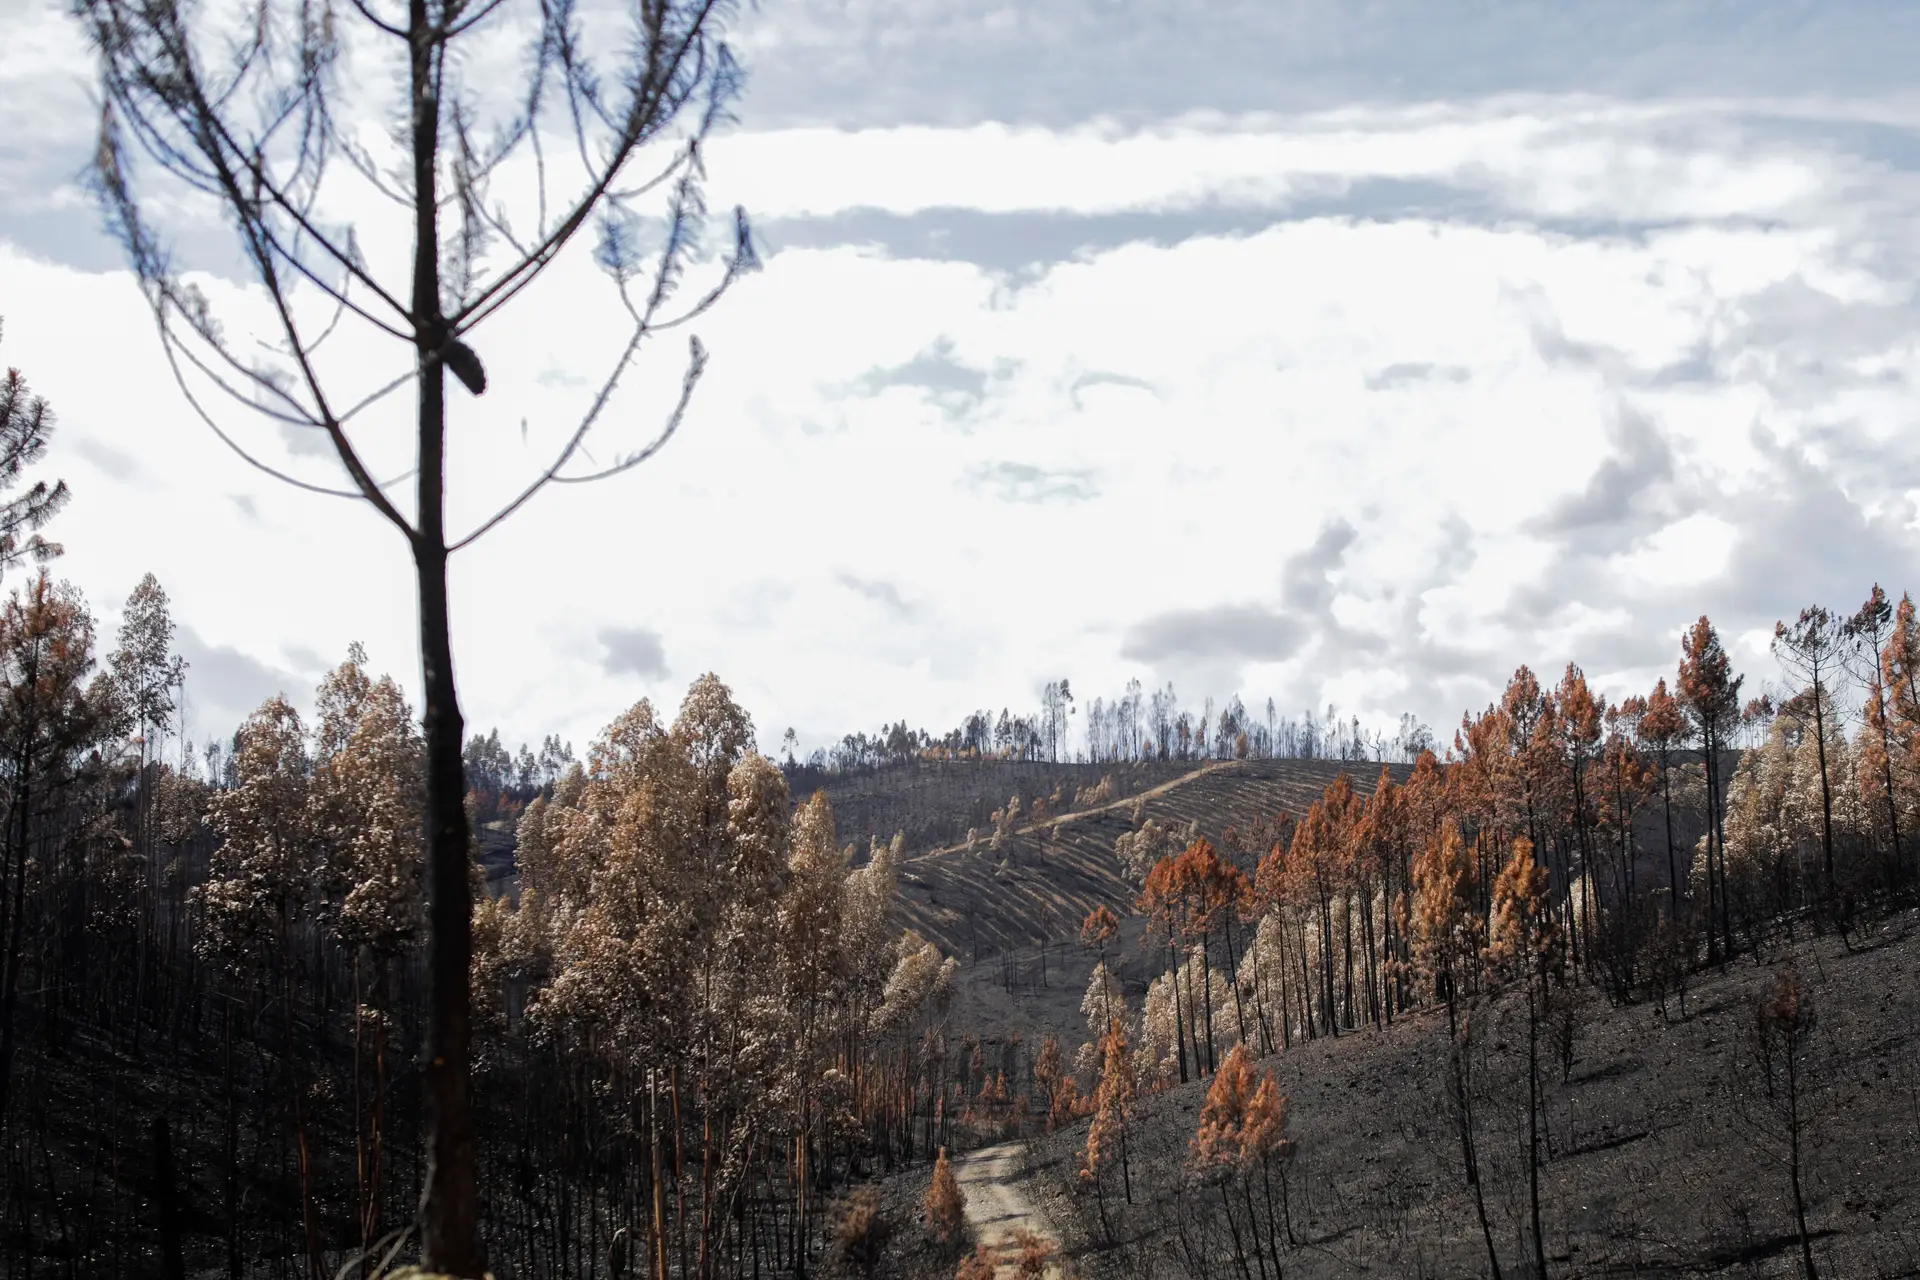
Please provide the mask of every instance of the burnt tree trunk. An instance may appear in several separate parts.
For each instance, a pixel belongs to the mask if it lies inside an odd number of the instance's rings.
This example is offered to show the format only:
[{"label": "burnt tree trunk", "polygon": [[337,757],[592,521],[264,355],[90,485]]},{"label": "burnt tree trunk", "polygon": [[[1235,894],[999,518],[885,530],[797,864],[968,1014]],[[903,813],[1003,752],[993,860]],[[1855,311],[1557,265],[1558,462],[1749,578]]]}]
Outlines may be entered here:
[{"label": "burnt tree trunk", "polygon": [[413,167],[416,243],[411,303],[419,371],[417,525],[412,548],[417,569],[423,673],[429,906],[428,981],[429,1010],[424,1069],[426,1168],[422,1198],[423,1265],[429,1270],[475,1280],[486,1273],[478,1229],[476,1138],[471,1108],[470,1033],[471,892],[468,883],[469,831],[464,807],[463,728],[452,668],[446,574],[448,556],[444,520],[445,381],[442,349],[450,339],[441,314],[437,220],[437,155],[439,139],[438,58],[444,55],[427,0],[409,0]]}]

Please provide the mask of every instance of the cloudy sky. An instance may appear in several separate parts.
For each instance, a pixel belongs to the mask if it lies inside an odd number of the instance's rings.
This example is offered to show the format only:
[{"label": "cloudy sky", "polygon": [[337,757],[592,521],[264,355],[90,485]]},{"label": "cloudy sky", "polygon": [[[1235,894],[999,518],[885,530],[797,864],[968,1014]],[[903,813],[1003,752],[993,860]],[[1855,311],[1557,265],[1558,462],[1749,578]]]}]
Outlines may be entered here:
[{"label": "cloudy sky", "polygon": [[[680,434],[630,476],[545,495],[454,563],[457,668],[469,723],[519,741],[557,730],[579,745],[641,695],[672,706],[703,670],[729,681],[772,747],[789,724],[809,747],[899,716],[939,731],[979,706],[1033,707],[1043,681],[1066,675],[1083,701],[1137,677],[1181,693],[1340,709],[1381,724],[1410,709],[1439,728],[1492,698],[1518,662],[1554,675],[1571,659],[1616,697],[1672,671],[1682,625],[1708,612],[1757,686],[1772,622],[1814,601],[1853,609],[1873,582],[1920,589],[1920,319],[1913,286],[1920,263],[1920,6],[1897,2],[1357,0],[766,0],[733,26],[750,81],[735,124],[709,146],[710,202],[749,211],[765,263],[696,326],[713,359]],[[282,689],[300,701],[352,640],[417,688],[411,567],[400,539],[367,509],[290,490],[246,467],[196,419],[170,375],[143,301],[77,181],[94,139],[89,60],[60,3],[0,0],[0,353],[55,404],[62,430],[45,466],[76,494],[53,531],[108,632],[131,585],[151,569],[172,595],[188,660],[190,732],[226,732],[259,699]],[[473,338],[493,381],[483,400],[453,393],[454,511],[470,520],[540,464],[624,343],[617,302],[583,249]],[[646,346],[593,437],[601,460],[643,443],[671,400],[686,352],[679,333]],[[215,301],[241,322],[260,312],[216,224],[183,205],[166,224]],[[331,482],[314,441],[226,412],[221,421],[276,464]],[[352,212],[377,251],[396,214],[375,202]],[[392,365],[392,350],[346,345],[343,374]]]}]

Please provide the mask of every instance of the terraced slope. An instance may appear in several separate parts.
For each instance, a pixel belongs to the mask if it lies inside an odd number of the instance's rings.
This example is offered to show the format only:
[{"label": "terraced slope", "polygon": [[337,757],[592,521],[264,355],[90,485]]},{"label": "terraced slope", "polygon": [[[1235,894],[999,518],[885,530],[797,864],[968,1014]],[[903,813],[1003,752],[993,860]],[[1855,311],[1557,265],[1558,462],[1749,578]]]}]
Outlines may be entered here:
[{"label": "terraced slope", "polygon": [[[1063,814],[1017,830],[997,853],[988,850],[984,838],[976,852],[952,845],[908,857],[901,878],[900,922],[961,956],[1071,936],[1087,913],[1103,903],[1125,917],[1131,910],[1137,890],[1122,877],[1114,851],[1116,838],[1132,829],[1132,797],[1085,811]],[[1371,788],[1382,765],[1325,761],[1281,760],[1212,763],[1144,792],[1144,815],[1180,829],[1197,820],[1201,833],[1217,841],[1226,825],[1243,826],[1286,810],[1301,814],[1343,770],[1353,776],[1356,787]],[[1388,766],[1403,779],[1408,767]]]},{"label": "terraced slope", "polygon": [[1016,793],[1026,799],[1060,790],[1069,796],[1110,777],[1118,795],[1131,795],[1193,771],[1192,763],[1158,761],[1098,764],[1012,761],[925,762],[887,766],[870,772],[822,778],[807,770],[790,770],[789,783],[796,803],[824,790],[834,810],[838,837],[864,854],[870,836],[884,841],[901,832],[910,851],[957,843],[970,827],[988,827],[991,813]]}]

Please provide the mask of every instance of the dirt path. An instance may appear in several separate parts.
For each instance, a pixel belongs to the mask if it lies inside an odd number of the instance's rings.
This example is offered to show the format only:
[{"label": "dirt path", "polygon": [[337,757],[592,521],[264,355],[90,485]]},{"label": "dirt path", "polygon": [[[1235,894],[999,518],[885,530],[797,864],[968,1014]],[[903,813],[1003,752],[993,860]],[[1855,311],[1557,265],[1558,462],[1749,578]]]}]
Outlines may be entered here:
[{"label": "dirt path", "polygon": [[[1015,1239],[1020,1230],[1027,1230],[1058,1249],[1058,1238],[1019,1184],[1020,1143],[1008,1142],[978,1150],[962,1157],[955,1167],[956,1177],[966,1198],[965,1212],[977,1241],[990,1249],[997,1263],[996,1276],[1013,1276],[1013,1263],[1019,1254]],[[1049,1265],[1045,1275],[1052,1280],[1060,1274],[1057,1265]]]},{"label": "dirt path", "polygon": [[[1216,761],[1205,764],[1193,771],[1152,787],[1097,806],[1051,815],[1040,821],[1015,828],[1014,835],[1029,835],[1056,824],[1066,824],[1095,815],[1130,807],[1138,800],[1158,797],[1215,772],[1236,768],[1242,761]],[[963,842],[907,856],[903,861],[914,862],[964,852],[968,846]]]}]

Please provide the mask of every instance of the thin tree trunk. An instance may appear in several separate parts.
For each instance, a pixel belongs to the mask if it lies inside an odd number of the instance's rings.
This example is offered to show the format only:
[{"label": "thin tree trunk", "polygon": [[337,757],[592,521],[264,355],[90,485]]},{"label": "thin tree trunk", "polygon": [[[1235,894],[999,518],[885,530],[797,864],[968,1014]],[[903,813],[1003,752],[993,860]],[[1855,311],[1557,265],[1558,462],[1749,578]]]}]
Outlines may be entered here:
[{"label": "thin tree trunk", "polygon": [[1202,971],[1202,1011],[1204,1015],[1207,1053],[1207,1070],[1210,1075],[1217,1071],[1217,1062],[1213,1018],[1213,1002],[1211,996],[1210,929],[1203,933],[1201,949]]},{"label": "thin tree trunk", "polygon": [[1810,1243],[1810,1236],[1807,1225],[1801,1179],[1801,1123],[1798,1105],[1798,1069],[1792,1058],[1793,1046],[1790,1042],[1786,1074],[1788,1092],[1791,1181],[1799,1240],[1806,1280],[1818,1280]]},{"label": "thin tree trunk", "polygon": [[155,1159],[156,1197],[162,1247],[162,1269],[165,1280],[185,1280],[181,1227],[178,1202],[178,1183],[170,1131],[167,1120],[162,1116],[155,1116],[152,1125]]},{"label": "thin tree trunk", "polygon": [[[1468,1047],[1461,1043],[1456,1033],[1452,1039],[1450,1049],[1451,1084],[1455,1092],[1456,1120],[1461,1140],[1464,1170],[1468,1184],[1473,1193],[1476,1212],[1488,1258],[1492,1280],[1503,1280],[1485,1206],[1484,1191],[1479,1174],[1474,1129],[1474,1122],[1467,1059]],[[1291,1242],[1291,1230],[1289,1222],[1289,1238]]]},{"label": "thin tree trunk", "polygon": [[1228,977],[1235,1004],[1237,1034],[1240,1042],[1244,1045],[1248,1040],[1245,1016],[1238,979],[1238,967],[1233,944],[1233,908],[1230,904],[1226,909],[1226,915],[1224,923],[1225,937],[1228,955]]},{"label": "thin tree trunk", "polygon": [[1233,1245],[1235,1263],[1244,1280],[1251,1280],[1251,1269],[1248,1267],[1245,1248],[1242,1242],[1240,1231],[1234,1216],[1225,1180],[1221,1180],[1219,1187],[1222,1206],[1227,1220]]},{"label": "thin tree trunk", "polygon": [[[1873,681],[1875,721],[1878,725],[1882,752],[1881,762],[1885,795],[1888,806],[1895,882],[1904,874],[1904,859],[1901,842],[1898,808],[1895,798],[1892,765],[1893,743],[1887,720],[1884,690],[1877,673]],[[1875,649],[1871,653],[1877,668],[1880,653]]]},{"label": "thin tree trunk", "polygon": [[1722,935],[1722,954],[1729,961],[1732,957],[1732,949],[1729,881],[1727,867],[1724,828],[1724,793],[1718,777],[1717,763],[1720,747],[1720,739],[1717,731],[1714,738],[1714,749],[1709,758],[1709,775],[1714,779],[1710,815],[1715,835],[1714,844],[1718,851],[1721,893],[1720,904],[1720,916]]},{"label": "thin tree trunk", "polygon": [[1181,1083],[1186,1083],[1189,1078],[1188,1073],[1178,974],[1179,964],[1172,921],[1169,916],[1167,944],[1170,958],[1169,977],[1172,984],[1172,995],[1176,1020],[1176,1048]]},{"label": "thin tree trunk", "polygon": [[1669,864],[1669,926],[1677,925],[1677,913],[1683,894],[1681,882],[1678,877],[1676,854],[1673,833],[1670,779],[1670,761],[1663,752],[1661,763],[1661,776],[1664,812],[1667,860]]},{"label": "thin tree trunk", "polygon": [[1713,774],[1713,730],[1710,726],[1701,735],[1701,766],[1707,775],[1707,964],[1720,963],[1720,940],[1714,930],[1716,909],[1723,910],[1726,903],[1726,884],[1713,855],[1718,827],[1715,818],[1719,806],[1715,802],[1715,778]]},{"label": "thin tree trunk", "polygon": [[424,1062],[426,1172],[422,1196],[423,1263],[427,1269],[476,1280],[487,1271],[478,1226],[476,1133],[471,1110],[470,1035],[471,893],[468,880],[469,832],[464,806],[463,723],[457,701],[450,644],[444,511],[445,378],[439,350],[445,339],[440,313],[437,172],[440,120],[435,32],[426,0],[409,0],[415,247],[411,308],[416,337],[419,381],[416,533],[412,545],[417,570],[424,698],[428,881],[430,888],[428,956],[428,1024]]},{"label": "thin tree trunk", "polygon": [[1531,1230],[1535,1259],[1537,1280],[1546,1280],[1547,1270],[1541,1214],[1539,1172],[1539,1139],[1538,1134],[1539,1100],[1537,1060],[1538,1033],[1540,1016],[1531,978],[1528,997],[1529,1037],[1528,1045],[1529,1087],[1529,1139],[1528,1162]]},{"label": "thin tree trunk", "polygon": [[1832,828],[1832,808],[1824,727],[1825,721],[1823,687],[1816,676],[1814,706],[1815,710],[1816,752],[1820,773],[1823,826],[1822,830],[1827,894],[1831,900],[1835,891],[1835,875]]}]

